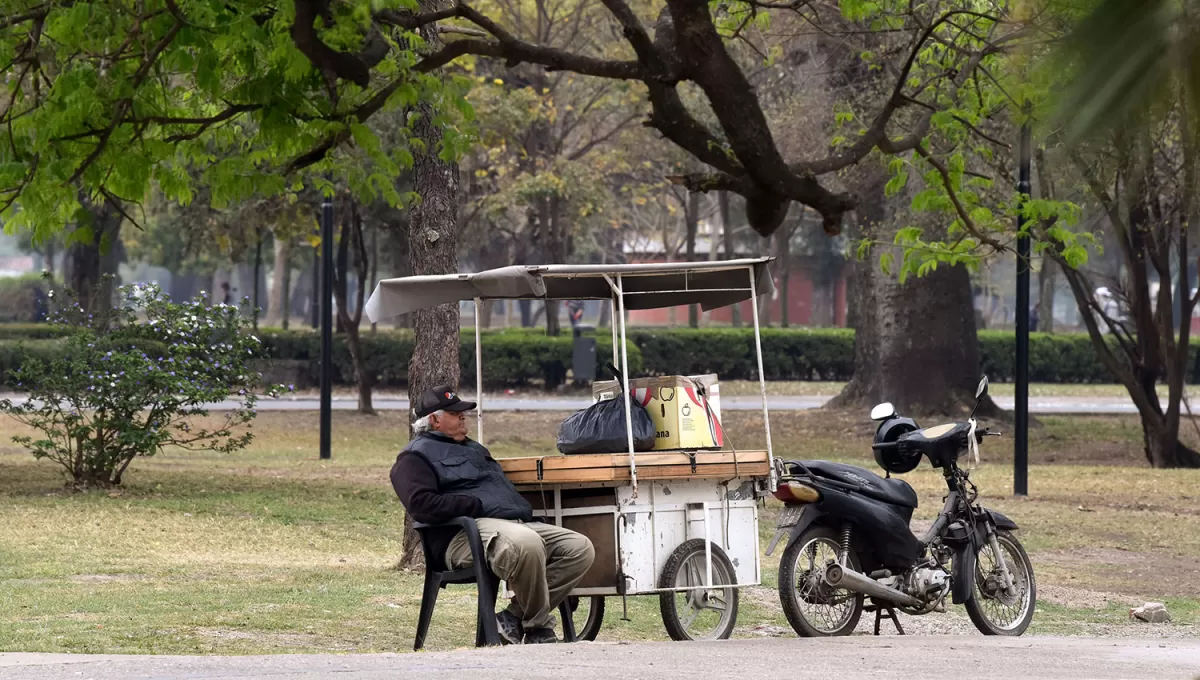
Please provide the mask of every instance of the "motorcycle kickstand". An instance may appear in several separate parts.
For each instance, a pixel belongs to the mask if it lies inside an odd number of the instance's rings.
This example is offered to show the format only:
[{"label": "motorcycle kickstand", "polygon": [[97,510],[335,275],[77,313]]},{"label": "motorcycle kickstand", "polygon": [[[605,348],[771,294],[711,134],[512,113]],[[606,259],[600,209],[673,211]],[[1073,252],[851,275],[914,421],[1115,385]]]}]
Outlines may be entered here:
[{"label": "motorcycle kickstand", "polygon": [[880,635],[881,623],[884,618],[890,619],[894,625],[899,635],[906,635],[893,606],[889,604],[882,604],[877,602],[873,602],[872,607],[875,613],[874,633],[875,637]]}]

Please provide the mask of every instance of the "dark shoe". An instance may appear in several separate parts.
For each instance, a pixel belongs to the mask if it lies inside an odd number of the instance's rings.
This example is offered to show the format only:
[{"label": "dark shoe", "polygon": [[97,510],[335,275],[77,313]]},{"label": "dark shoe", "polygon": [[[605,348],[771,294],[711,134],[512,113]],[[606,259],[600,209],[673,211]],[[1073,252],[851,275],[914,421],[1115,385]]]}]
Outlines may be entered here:
[{"label": "dark shoe", "polygon": [[533,628],[525,631],[524,644],[531,644],[557,643],[558,640],[552,628]]},{"label": "dark shoe", "polygon": [[525,634],[520,619],[509,611],[504,610],[496,614],[497,626],[503,644],[521,644]]}]

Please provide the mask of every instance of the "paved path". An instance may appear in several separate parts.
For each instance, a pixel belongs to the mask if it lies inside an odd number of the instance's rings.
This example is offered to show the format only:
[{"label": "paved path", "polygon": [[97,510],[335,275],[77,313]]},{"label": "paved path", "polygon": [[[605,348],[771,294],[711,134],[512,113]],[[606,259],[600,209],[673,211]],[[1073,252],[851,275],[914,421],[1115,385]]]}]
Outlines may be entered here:
[{"label": "paved path", "polygon": [[315,680],[394,680],[398,678],[428,680],[459,680],[470,678],[537,680],[672,680],[715,677],[754,680],[770,678],[819,678],[823,680],[877,680],[881,678],[929,679],[1012,680],[1020,678],[1194,680],[1200,677],[1200,641],[1028,637],[1014,639],[1002,638],[929,636],[821,639],[783,639],[716,642],[616,644],[591,643],[408,654],[352,655],[293,655],[225,657],[107,656],[48,654],[0,654],[0,676],[7,680],[46,680],[68,678],[87,680],[141,680],[178,679],[230,680],[248,678]]},{"label": "paved path", "polygon": [[[1040,414],[1110,414],[1137,413],[1133,403],[1126,397],[1034,397],[1029,400],[1030,412]],[[489,397],[485,394],[484,410],[526,411],[572,411],[585,408],[591,404],[591,399],[584,397],[531,396],[513,397]],[[768,401],[771,411],[795,411],[819,408],[833,396],[769,396]],[[318,410],[319,398],[305,395],[274,400],[263,400],[259,405],[259,410]],[[721,397],[722,410],[737,411],[756,411],[761,409],[760,397]],[[373,401],[375,408],[382,410],[408,410],[408,399],[394,395],[378,395]],[[354,397],[335,397],[331,403],[335,410],[354,410],[357,403]],[[1013,397],[994,397],[995,401],[1001,408],[1012,409]],[[214,409],[232,408],[232,402],[221,402]]]},{"label": "paved path", "polygon": [[[1048,397],[1030,397],[1029,408],[1032,414],[1136,414],[1136,408],[1127,397]],[[588,397],[558,396],[498,396],[490,397],[485,394],[485,411],[573,411],[585,408],[592,403]],[[319,409],[319,397],[307,394],[259,401],[259,411],[314,411]],[[818,408],[833,397],[829,396],[769,396],[768,403],[771,411],[800,411]],[[756,411],[761,409],[760,397],[728,396],[721,399],[722,411]],[[386,411],[407,410],[409,406],[407,398],[394,394],[377,394],[373,400],[374,408]],[[357,406],[356,397],[338,395],[333,397],[331,405],[334,410],[354,410]],[[1013,397],[998,396],[993,399],[1002,409],[1013,409]],[[229,410],[235,408],[239,402],[224,401],[211,404],[211,410]],[[0,398],[9,397],[15,404],[25,400],[15,395],[0,394]]]}]

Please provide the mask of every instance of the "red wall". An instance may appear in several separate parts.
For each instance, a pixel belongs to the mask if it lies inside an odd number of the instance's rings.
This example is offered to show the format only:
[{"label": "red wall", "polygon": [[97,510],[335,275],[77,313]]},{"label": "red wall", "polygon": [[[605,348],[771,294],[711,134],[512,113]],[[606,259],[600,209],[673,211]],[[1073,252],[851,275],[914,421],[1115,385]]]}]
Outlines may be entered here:
[{"label": "red wall", "polygon": [[[811,325],[813,316],[814,284],[802,269],[796,269],[789,276],[789,325]],[[630,325],[649,326],[666,326],[671,323],[672,309],[664,309],[630,311]],[[838,326],[846,326],[846,297],[845,278],[838,280],[834,294],[836,304],[834,324]],[[770,316],[760,320],[763,325],[770,324],[776,326],[780,324],[783,298],[780,278],[775,276],[776,292],[770,304]],[[708,322],[715,325],[731,325],[733,305],[711,311]],[[752,324],[753,312],[750,301],[740,303],[742,322],[747,325]],[[673,308],[675,325],[686,325],[688,320],[687,306]]]}]

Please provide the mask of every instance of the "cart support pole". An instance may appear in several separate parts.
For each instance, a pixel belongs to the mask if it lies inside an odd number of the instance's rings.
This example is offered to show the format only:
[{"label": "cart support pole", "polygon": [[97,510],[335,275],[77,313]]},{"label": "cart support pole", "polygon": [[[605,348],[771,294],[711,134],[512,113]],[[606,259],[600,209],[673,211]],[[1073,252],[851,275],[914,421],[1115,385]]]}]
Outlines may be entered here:
[{"label": "cart support pole", "polygon": [[613,320],[619,323],[620,349],[621,361],[619,366],[622,375],[627,442],[630,459],[631,485],[633,498],[637,498],[638,492],[635,454],[632,427],[631,402],[633,397],[630,393],[628,361],[626,345],[626,331],[624,299],[622,277],[618,274],[614,283],[608,275],[603,276],[613,289],[618,302],[619,316]]},{"label": "cart support pole", "polygon": [[483,382],[480,321],[481,317],[480,306],[483,301],[479,298],[475,298],[474,302],[475,330],[476,379],[477,425],[477,441],[483,445],[483,413],[484,409],[483,396]]},{"label": "cart support pole", "polygon": [[770,470],[770,489],[774,489],[776,485],[776,474],[775,470],[766,391],[765,386],[765,377],[763,365],[758,308],[758,294],[755,273],[755,268],[752,266],[748,268],[750,281],[751,301],[754,330],[754,336],[764,423],[766,435],[766,445]]},{"label": "cart support pole", "polygon": [[613,366],[619,366],[620,362],[618,354],[619,350],[618,333],[616,322],[617,312],[618,314],[615,296],[610,302],[610,323],[612,332]]}]

